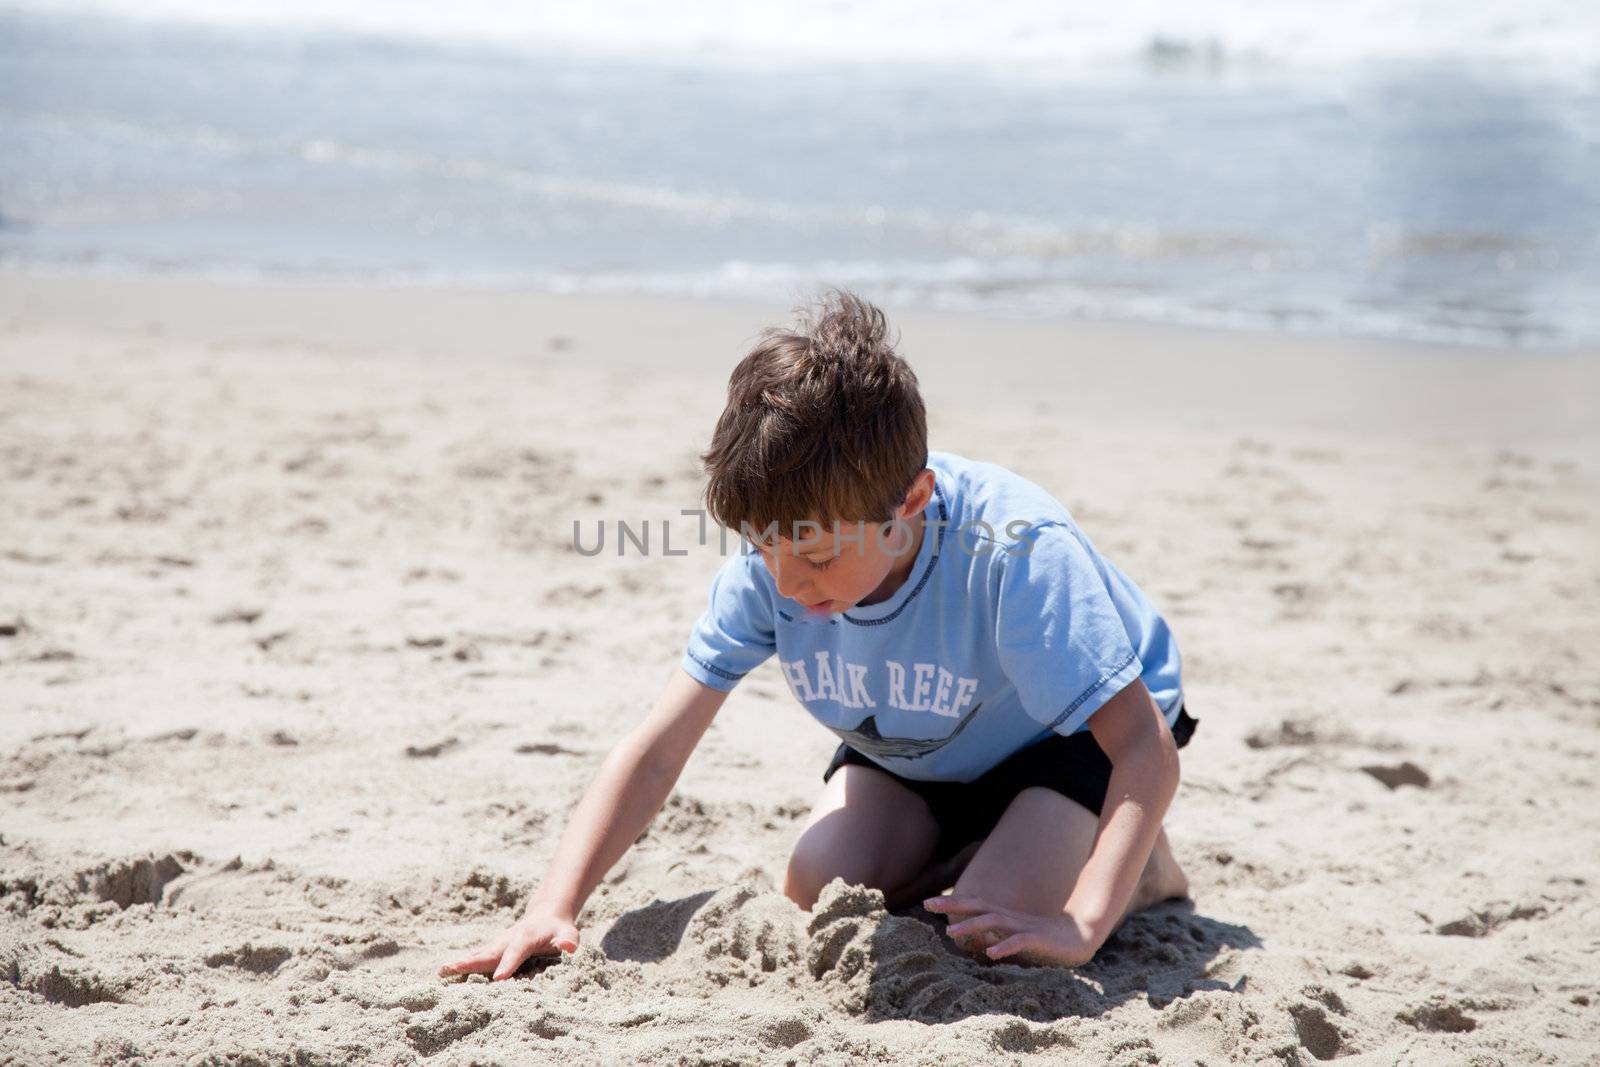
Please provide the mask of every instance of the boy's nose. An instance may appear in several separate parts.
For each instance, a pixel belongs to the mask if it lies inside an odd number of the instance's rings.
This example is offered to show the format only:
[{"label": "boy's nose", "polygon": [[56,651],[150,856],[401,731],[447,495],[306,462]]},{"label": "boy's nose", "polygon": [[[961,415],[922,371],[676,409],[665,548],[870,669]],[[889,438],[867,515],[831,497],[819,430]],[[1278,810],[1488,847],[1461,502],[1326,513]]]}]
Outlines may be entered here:
[{"label": "boy's nose", "polygon": [[776,553],[773,564],[775,583],[781,596],[793,599],[806,588],[806,583],[799,573],[800,569],[793,560],[786,567],[782,560],[782,553]]}]

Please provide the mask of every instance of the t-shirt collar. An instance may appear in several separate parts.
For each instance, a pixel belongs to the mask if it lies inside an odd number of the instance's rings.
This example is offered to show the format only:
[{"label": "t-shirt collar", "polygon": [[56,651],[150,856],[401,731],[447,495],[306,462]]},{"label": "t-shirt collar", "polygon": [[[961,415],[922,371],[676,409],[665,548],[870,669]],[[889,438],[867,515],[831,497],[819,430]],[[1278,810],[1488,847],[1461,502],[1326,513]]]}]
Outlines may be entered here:
[{"label": "t-shirt collar", "polygon": [[856,605],[841,615],[845,622],[860,625],[872,625],[890,622],[917,595],[929,580],[939,557],[948,525],[948,509],[943,488],[940,483],[942,475],[937,468],[930,466],[935,478],[934,492],[923,513],[924,533],[915,562],[905,582],[886,600],[870,605]]}]

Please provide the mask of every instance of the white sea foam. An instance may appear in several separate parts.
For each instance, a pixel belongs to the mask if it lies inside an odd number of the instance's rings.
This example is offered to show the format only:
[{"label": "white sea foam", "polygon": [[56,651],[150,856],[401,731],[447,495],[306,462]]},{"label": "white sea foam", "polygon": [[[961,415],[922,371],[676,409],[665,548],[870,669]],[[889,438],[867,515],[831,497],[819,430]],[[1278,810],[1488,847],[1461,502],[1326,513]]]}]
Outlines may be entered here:
[{"label": "white sea foam", "polygon": [[758,4],[690,0],[667,5],[650,0],[602,0],[581,4],[520,3],[509,0],[161,0],[13,0],[3,8],[38,14],[77,14],[243,28],[263,27],[308,34],[342,33],[595,54],[688,56],[727,63],[790,61],[956,62],[1045,71],[1088,62],[1141,58],[1172,62],[1255,59],[1292,64],[1338,64],[1355,60],[1437,57],[1505,59],[1594,68],[1600,35],[1600,4],[1571,0],[1312,0],[1202,0],[1180,5],[1163,0],[1123,0],[1115,4],[1070,0],[854,0],[850,3],[780,0]]},{"label": "white sea foam", "polygon": [[[361,146],[330,138],[299,139],[244,136],[210,127],[150,123],[90,116],[24,112],[0,105],[0,119],[56,134],[75,134],[150,148],[185,151],[214,158],[299,161],[313,168],[343,168],[359,172],[431,177],[503,189],[555,206],[634,210],[699,224],[764,223],[796,228],[826,227],[891,231],[933,239],[943,247],[988,260],[1108,255],[1124,260],[1179,258],[1274,252],[1277,243],[1263,236],[1219,229],[1175,229],[1146,224],[1065,225],[1023,215],[989,212],[942,214],[874,205],[844,206],[691,191],[640,182],[575,179],[483,159]],[[80,225],[87,221],[80,206],[51,206],[48,198],[34,204],[24,188],[12,195],[36,224]]]}]

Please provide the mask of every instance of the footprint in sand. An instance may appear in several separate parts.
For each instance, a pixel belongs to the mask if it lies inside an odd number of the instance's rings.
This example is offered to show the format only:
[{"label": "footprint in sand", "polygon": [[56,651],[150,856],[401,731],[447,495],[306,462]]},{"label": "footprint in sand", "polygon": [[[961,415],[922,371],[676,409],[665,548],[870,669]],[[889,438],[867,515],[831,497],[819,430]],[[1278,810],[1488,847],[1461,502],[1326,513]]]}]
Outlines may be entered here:
[{"label": "footprint in sand", "polygon": [[421,1056],[432,1056],[465,1037],[489,1025],[492,1020],[492,1014],[484,1008],[447,1006],[425,1015],[408,1024],[404,1031],[407,1040]]},{"label": "footprint in sand", "polygon": [[60,964],[53,964],[46,970],[40,959],[14,961],[14,985],[43,997],[49,1002],[69,1008],[77,1008],[100,1003],[121,1004],[127,991],[121,985],[91,971],[81,970],[69,964],[65,970]]},{"label": "footprint in sand", "polygon": [[1430,786],[1431,778],[1422,768],[1408,760],[1396,765],[1364,765],[1361,770],[1381,782],[1391,791],[1407,785],[1423,788]]},{"label": "footprint in sand", "polygon": [[249,625],[258,620],[264,613],[264,609],[252,607],[237,607],[214,615],[212,619],[213,623],[218,625],[237,624]]},{"label": "footprint in sand", "polygon": [[146,738],[147,743],[187,742],[195,738],[199,732],[197,728],[191,727],[185,727],[159,733]]},{"label": "footprint in sand", "polygon": [[428,636],[409,636],[404,639],[407,647],[417,649],[435,649],[442,648],[446,643],[446,637],[430,635]]},{"label": "footprint in sand", "polygon": [[254,640],[254,644],[262,651],[270,651],[273,646],[292,636],[293,631],[277,631]]},{"label": "footprint in sand", "polygon": [[247,942],[239,946],[210,954],[204,958],[205,966],[213,968],[229,967],[260,975],[269,975],[275,972],[294,955],[293,950],[287,947],[278,945],[257,945]]},{"label": "footprint in sand", "polygon": [[1306,746],[1316,744],[1319,740],[1318,733],[1312,725],[1306,722],[1286,719],[1280,722],[1274,730],[1261,730],[1253,731],[1245,737],[1245,744],[1252,749],[1262,749],[1286,746]]},{"label": "footprint in sand", "polygon": [[1477,1021],[1459,1006],[1441,999],[1435,998],[1411,1010],[1398,1013],[1395,1018],[1419,1030],[1450,1033],[1466,1033],[1476,1029]]},{"label": "footprint in sand", "polygon": [[1297,1040],[1317,1060],[1330,1060],[1345,1052],[1346,1038],[1321,1006],[1307,1003],[1294,1005],[1289,1010]]},{"label": "footprint in sand", "polygon": [[517,754],[560,755],[584,755],[585,753],[581,750],[569,748],[555,743],[542,742],[540,743],[525,743],[517,745],[514,750]]},{"label": "footprint in sand", "polygon": [[1471,911],[1464,917],[1442,924],[1436,928],[1435,933],[1445,936],[1458,936],[1480,938],[1488,936],[1501,926],[1511,921],[1543,918],[1548,915],[1548,909],[1542,904],[1520,904],[1515,906],[1493,905],[1484,909]]},{"label": "footprint in sand", "polygon": [[455,737],[449,737],[428,745],[407,745],[404,751],[406,756],[412,758],[435,758],[459,745],[459,740]]}]

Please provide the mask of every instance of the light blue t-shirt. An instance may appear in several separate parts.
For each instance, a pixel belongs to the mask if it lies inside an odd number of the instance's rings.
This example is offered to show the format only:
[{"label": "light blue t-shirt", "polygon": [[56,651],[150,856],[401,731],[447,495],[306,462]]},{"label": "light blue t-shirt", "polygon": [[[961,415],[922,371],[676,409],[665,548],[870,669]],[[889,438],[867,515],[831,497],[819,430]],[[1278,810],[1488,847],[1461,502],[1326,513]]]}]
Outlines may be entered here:
[{"label": "light blue t-shirt", "polygon": [[1012,754],[1049,736],[1084,730],[1091,715],[1134,679],[1141,677],[1171,726],[1181,705],[1180,655],[1169,627],[1137,586],[1097,551],[1063,506],[1037,485],[1005,468],[942,452],[929,453],[936,489],[924,515],[925,533],[909,578],[886,601],[822,617],[808,617],[803,606],[780,594],[759,553],[742,540],[712,581],[708,607],[691,634],[682,667],[702,684],[725,691],[775,653],[791,690],[813,716],[880,766],[909,779],[969,782]]}]

